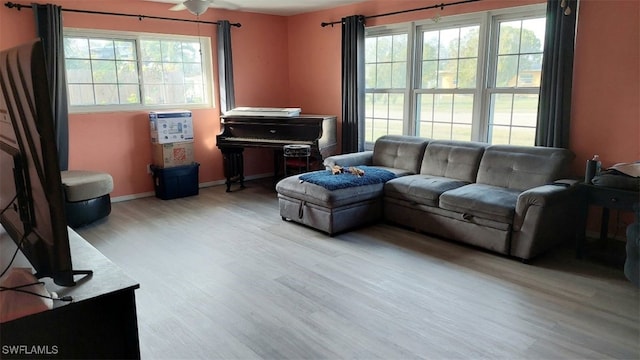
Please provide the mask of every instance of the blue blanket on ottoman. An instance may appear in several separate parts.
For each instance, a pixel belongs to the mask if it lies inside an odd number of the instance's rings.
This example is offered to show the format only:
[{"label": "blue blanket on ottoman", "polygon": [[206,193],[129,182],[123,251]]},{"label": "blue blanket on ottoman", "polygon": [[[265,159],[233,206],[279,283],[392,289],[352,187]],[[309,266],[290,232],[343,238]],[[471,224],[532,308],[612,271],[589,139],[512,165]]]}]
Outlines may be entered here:
[{"label": "blue blanket on ottoman", "polygon": [[356,167],[364,171],[364,175],[359,177],[348,172],[340,173],[335,175],[329,170],[323,170],[306,173],[299,176],[299,180],[321,186],[329,190],[333,190],[359,186],[383,183],[397,177],[393,172],[386,170],[372,167],[362,166]]}]

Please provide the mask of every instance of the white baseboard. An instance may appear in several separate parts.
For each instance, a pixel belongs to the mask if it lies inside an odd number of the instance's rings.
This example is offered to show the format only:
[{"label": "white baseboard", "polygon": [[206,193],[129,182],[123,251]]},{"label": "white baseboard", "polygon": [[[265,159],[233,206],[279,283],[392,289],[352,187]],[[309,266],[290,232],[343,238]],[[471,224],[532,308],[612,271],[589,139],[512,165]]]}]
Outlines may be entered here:
[{"label": "white baseboard", "polygon": [[[140,193],[115,197],[111,197],[111,202],[114,203],[132,200],[149,197],[155,196],[155,192],[143,192],[145,193]],[[216,186],[225,185],[226,179],[222,179],[224,180],[219,180],[208,182],[199,183],[199,188],[204,188]],[[265,174],[261,174],[253,175],[245,177],[245,181],[249,181],[271,177],[274,175],[270,173]]]}]

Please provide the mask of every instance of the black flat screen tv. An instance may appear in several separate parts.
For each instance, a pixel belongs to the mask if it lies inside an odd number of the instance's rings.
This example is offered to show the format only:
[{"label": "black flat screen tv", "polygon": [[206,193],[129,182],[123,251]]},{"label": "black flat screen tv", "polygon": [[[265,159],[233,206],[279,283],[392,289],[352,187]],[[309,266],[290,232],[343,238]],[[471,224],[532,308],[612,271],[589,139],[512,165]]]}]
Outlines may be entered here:
[{"label": "black flat screen tv", "polygon": [[41,40],[33,41],[16,47],[0,51],[0,223],[33,267],[37,278],[51,277],[56,284],[63,286],[75,286],[74,274],[89,274],[89,271],[73,271],[59,162],[54,131],[53,113]]}]

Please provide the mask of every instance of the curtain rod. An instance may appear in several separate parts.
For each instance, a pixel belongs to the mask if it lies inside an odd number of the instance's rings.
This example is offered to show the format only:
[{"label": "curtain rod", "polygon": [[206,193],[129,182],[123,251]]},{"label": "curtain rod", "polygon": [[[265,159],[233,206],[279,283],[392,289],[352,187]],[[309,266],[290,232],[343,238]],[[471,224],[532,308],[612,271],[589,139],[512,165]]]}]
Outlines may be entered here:
[{"label": "curtain rod", "polygon": [[[72,12],[93,14],[104,15],[108,15],[130,17],[136,17],[141,21],[146,18],[151,19],[177,21],[208,24],[217,25],[220,23],[216,22],[212,22],[208,21],[196,20],[173,18],[153,16],[122,13],[107,12],[87,10],[71,9],[62,8],[61,11]],[[3,4],[9,8],[15,8],[19,11],[23,8],[32,8],[32,5],[26,5],[10,2]],[[231,26],[241,27],[241,23],[230,23]]]},{"label": "curtain rod", "polygon": [[[447,3],[443,3],[424,7],[404,10],[397,11],[386,13],[367,16],[364,16],[365,21],[367,19],[387,16],[396,15],[400,14],[431,9],[438,8],[442,10],[446,7],[449,6],[462,4],[480,1],[482,0],[463,0],[455,2]],[[320,26],[325,27],[331,25],[331,26],[342,23],[342,20],[338,21],[328,22],[322,22]]]}]

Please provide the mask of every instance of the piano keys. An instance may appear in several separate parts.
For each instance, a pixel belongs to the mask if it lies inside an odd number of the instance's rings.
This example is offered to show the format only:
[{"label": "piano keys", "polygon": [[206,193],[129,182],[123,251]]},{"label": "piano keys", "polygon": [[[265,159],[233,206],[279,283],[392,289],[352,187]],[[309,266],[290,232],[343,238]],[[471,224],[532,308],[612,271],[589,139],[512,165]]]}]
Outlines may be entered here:
[{"label": "piano keys", "polygon": [[[311,156],[321,162],[327,157],[337,153],[337,116],[321,115],[304,115],[285,117],[263,116],[233,116],[229,115],[221,117],[222,132],[216,136],[217,144],[223,155],[224,171],[226,179],[227,192],[230,192],[230,186],[233,181],[240,181],[240,187],[244,187],[243,150],[248,147],[255,148],[265,148],[282,151],[284,145],[295,144],[311,145]],[[278,157],[274,155],[274,177],[278,176]]]}]

